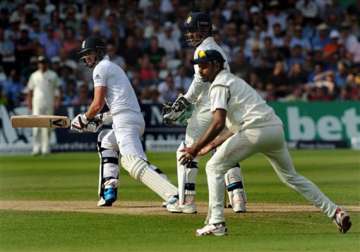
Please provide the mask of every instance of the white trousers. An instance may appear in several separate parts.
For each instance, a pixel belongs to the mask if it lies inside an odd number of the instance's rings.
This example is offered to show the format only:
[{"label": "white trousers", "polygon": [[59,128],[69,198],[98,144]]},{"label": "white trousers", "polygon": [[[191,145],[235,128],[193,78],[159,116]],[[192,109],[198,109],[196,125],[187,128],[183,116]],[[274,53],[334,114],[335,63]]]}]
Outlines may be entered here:
[{"label": "white trousers", "polygon": [[[33,128],[33,153],[36,154],[41,152],[42,154],[46,154],[50,152],[50,138],[51,130],[48,128]],[[37,106],[33,106],[33,115],[51,115],[54,113],[53,106],[49,106],[45,107],[41,106],[41,107]]]},{"label": "white trousers", "polygon": [[266,127],[249,129],[239,132],[228,139],[218,148],[216,152],[207,163],[206,168],[209,192],[209,224],[224,222],[224,174],[237,163],[247,158],[256,153],[263,153],[269,161],[281,181],[304,196],[308,200],[323,211],[330,218],[334,216],[337,206],[319,190],[319,188],[310,181],[296,172],[291,158],[286,145],[282,126],[270,126]]},{"label": "white trousers", "polygon": [[147,160],[141,141],[141,136],[143,135],[144,131],[145,124],[143,118],[140,113],[130,112],[130,113],[114,115],[113,118],[113,129],[107,133],[104,137],[102,141],[102,147],[111,149],[119,151],[121,155],[135,155],[145,160]]}]

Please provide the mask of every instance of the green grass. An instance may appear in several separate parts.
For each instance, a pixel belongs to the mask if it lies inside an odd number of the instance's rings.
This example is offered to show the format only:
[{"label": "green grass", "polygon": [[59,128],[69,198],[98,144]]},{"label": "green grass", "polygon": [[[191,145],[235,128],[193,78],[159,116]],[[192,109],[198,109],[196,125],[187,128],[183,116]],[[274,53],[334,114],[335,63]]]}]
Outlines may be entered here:
[{"label": "green grass", "polygon": [[[248,213],[241,215],[230,214],[226,217],[230,235],[226,237],[206,237],[198,238],[194,236],[194,230],[202,226],[205,215],[183,215],[157,216],[46,212],[32,212],[1,210],[0,215],[0,251],[189,251],[356,251],[360,251],[360,213],[351,213],[353,228],[345,235],[339,234],[327,217],[320,213]],[[96,153],[72,153],[70,154],[55,154],[45,157],[16,156],[0,157],[0,200],[65,200],[70,201],[85,200],[97,202],[98,159]],[[360,205],[360,151],[340,150],[318,151],[293,151],[292,155],[298,172],[315,182],[323,192],[338,204]],[[244,177],[249,202],[271,202],[301,204],[308,204],[302,197],[281,183],[266,160],[258,154],[242,163]],[[160,202],[159,198],[144,186],[130,178],[126,172],[122,169],[119,196],[120,200],[152,200]],[[176,182],[175,153],[149,153],[149,159],[167,173],[172,181]],[[198,178],[198,200],[207,201],[207,188],[203,161]]]}]

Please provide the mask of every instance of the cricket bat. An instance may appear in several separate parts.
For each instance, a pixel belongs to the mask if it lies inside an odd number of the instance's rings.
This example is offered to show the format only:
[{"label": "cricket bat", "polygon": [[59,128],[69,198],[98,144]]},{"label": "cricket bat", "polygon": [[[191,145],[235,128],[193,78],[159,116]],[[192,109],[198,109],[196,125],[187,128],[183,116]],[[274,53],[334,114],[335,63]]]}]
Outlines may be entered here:
[{"label": "cricket bat", "polygon": [[69,118],[65,116],[49,115],[19,115],[15,116],[11,116],[11,123],[13,128],[37,128],[35,127],[44,128],[69,128],[70,126],[70,120]]}]

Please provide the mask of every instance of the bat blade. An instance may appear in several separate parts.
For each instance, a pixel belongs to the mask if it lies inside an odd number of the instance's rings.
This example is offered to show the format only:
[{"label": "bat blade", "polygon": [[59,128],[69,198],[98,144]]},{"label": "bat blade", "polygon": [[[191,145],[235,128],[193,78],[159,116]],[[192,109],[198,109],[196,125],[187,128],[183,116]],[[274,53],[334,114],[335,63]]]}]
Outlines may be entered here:
[{"label": "bat blade", "polygon": [[44,128],[69,128],[70,126],[70,120],[69,118],[65,116],[49,115],[19,115],[15,116],[11,116],[11,123],[13,128],[37,128],[35,127]]}]

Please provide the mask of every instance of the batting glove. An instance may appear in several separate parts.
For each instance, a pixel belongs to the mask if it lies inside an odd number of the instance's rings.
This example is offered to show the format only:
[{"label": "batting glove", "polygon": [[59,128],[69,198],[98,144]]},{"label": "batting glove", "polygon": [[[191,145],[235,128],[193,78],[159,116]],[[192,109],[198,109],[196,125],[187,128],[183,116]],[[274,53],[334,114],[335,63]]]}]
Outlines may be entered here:
[{"label": "batting glove", "polygon": [[89,120],[88,121],[88,122],[84,128],[83,131],[85,132],[96,133],[103,125],[103,114],[97,114],[93,119]]},{"label": "batting glove", "polygon": [[72,118],[70,130],[76,131],[79,132],[84,132],[84,130],[89,122],[85,115],[86,114],[78,114],[73,120]]}]

